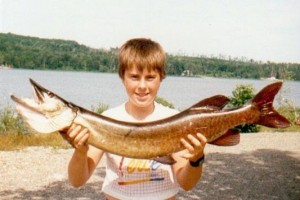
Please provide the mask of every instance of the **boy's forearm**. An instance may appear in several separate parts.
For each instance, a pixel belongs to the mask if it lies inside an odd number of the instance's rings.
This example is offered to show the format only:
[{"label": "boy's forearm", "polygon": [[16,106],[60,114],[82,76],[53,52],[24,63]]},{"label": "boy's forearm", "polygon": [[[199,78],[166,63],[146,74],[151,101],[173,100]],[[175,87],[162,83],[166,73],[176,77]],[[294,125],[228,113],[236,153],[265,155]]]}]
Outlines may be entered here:
[{"label": "boy's forearm", "polygon": [[183,189],[187,191],[193,189],[196,185],[200,179],[202,175],[202,165],[198,166],[199,167],[194,167],[190,165],[189,161],[187,161],[186,165],[180,169],[178,171],[176,176],[179,184]]},{"label": "boy's forearm", "polygon": [[74,153],[69,163],[68,170],[68,174],[70,183],[75,187],[79,187],[86,183],[90,175],[89,170],[88,162],[88,158],[87,153],[81,152],[76,149],[75,149]]}]

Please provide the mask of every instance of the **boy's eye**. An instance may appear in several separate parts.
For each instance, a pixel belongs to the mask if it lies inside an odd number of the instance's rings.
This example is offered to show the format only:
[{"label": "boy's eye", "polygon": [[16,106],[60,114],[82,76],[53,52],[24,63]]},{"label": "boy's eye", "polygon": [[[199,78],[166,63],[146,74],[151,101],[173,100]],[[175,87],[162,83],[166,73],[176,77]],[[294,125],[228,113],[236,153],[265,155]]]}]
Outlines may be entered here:
[{"label": "boy's eye", "polygon": [[138,79],[139,78],[138,75],[131,75],[130,78],[133,79]]},{"label": "boy's eye", "polygon": [[153,80],[155,78],[153,77],[147,77],[147,80]]},{"label": "boy's eye", "polygon": [[148,76],[147,75],[147,80],[152,80],[156,78],[156,76],[152,75]]}]

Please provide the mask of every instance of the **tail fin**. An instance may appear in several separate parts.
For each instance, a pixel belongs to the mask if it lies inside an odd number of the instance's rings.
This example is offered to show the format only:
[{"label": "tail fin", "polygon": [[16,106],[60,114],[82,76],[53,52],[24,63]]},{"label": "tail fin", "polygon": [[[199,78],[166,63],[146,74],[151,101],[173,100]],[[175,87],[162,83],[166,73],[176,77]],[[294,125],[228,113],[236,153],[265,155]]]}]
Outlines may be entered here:
[{"label": "tail fin", "polygon": [[252,104],[255,104],[261,112],[261,114],[260,118],[256,124],[258,124],[273,128],[285,128],[290,126],[291,125],[289,121],[283,116],[281,115],[276,111],[275,110],[273,106],[273,103],[275,96],[278,92],[282,86],[283,82],[278,82],[271,84],[262,89],[252,100]]}]

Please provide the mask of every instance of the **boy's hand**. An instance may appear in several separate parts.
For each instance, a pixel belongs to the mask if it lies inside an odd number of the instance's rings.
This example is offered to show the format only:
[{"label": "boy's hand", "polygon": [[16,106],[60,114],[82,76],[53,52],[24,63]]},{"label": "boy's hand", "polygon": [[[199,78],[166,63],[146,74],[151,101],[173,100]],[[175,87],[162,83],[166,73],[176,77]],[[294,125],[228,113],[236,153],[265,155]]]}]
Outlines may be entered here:
[{"label": "boy's hand", "polygon": [[190,134],[187,136],[188,140],[182,138],[181,141],[181,142],[183,145],[188,151],[188,153],[182,156],[187,159],[188,159],[193,162],[197,161],[200,158],[204,156],[204,149],[207,142],[207,140],[205,136],[200,133],[197,133],[196,136],[194,136]]},{"label": "boy's hand", "polygon": [[89,131],[88,129],[76,124],[72,124],[68,129],[60,132],[64,139],[65,139],[75,148],[81,152],[86,153],[88,150],[88,146],[87,141],[89,137]]}]

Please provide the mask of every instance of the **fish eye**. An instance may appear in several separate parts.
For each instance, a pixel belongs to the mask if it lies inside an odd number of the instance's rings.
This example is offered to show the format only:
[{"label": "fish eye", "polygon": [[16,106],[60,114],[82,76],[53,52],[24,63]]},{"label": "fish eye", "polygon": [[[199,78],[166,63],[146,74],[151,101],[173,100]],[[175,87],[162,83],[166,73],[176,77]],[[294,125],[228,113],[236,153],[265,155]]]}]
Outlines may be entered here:
[{"label": "fish eye", "polygon": [[49,97],[53,97],[55,95],[51,92],[47,92],[47,94]]}]

